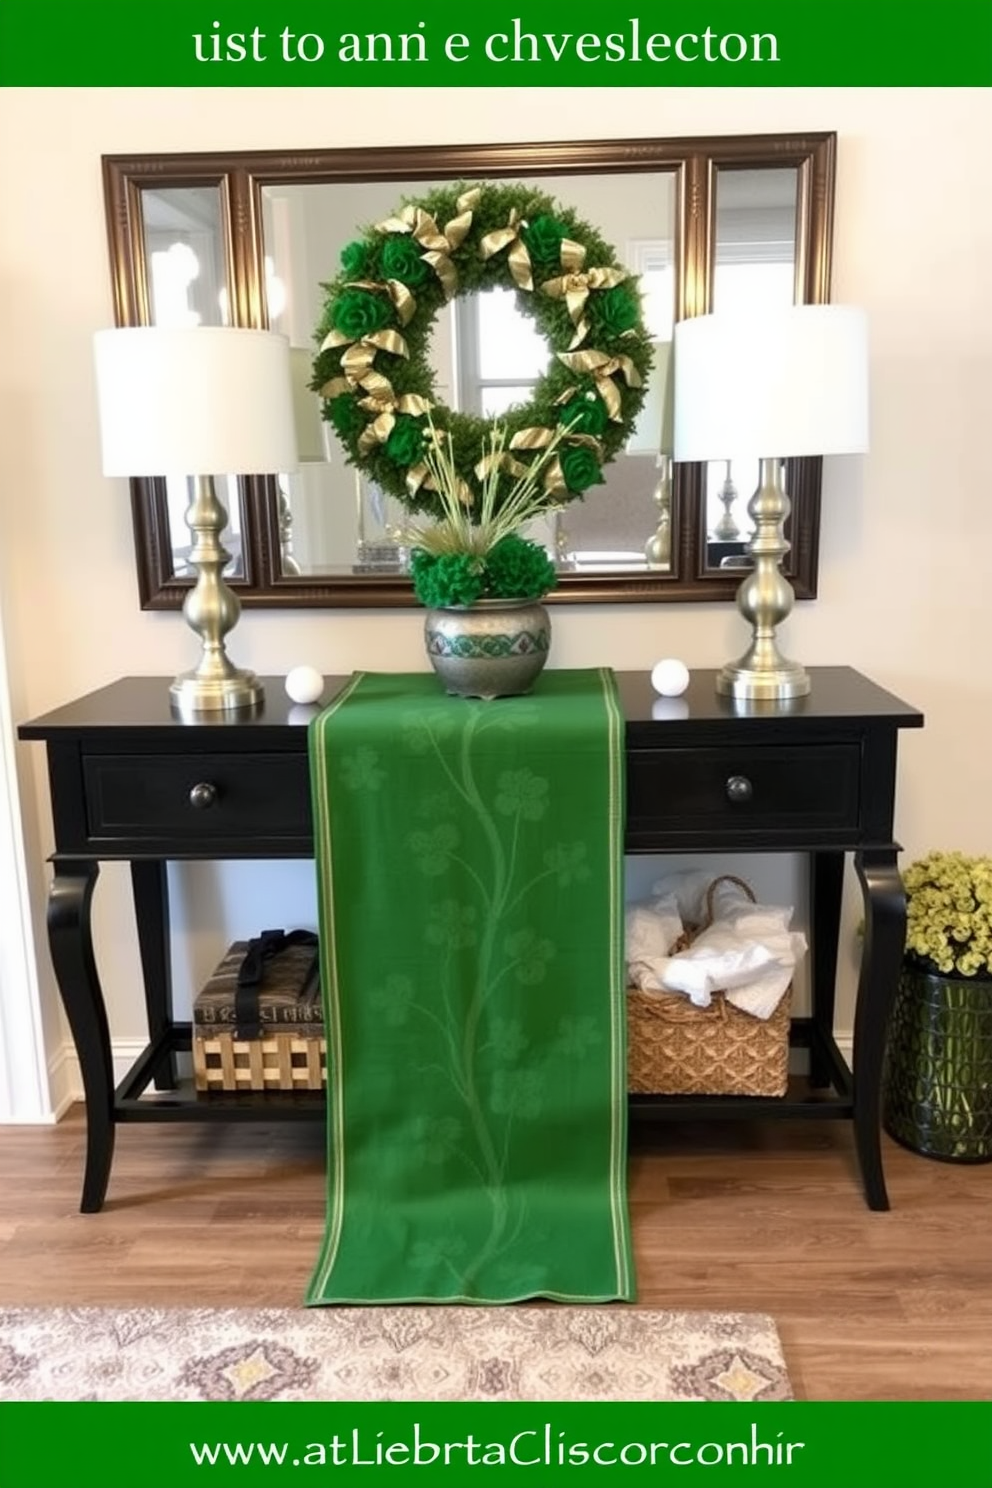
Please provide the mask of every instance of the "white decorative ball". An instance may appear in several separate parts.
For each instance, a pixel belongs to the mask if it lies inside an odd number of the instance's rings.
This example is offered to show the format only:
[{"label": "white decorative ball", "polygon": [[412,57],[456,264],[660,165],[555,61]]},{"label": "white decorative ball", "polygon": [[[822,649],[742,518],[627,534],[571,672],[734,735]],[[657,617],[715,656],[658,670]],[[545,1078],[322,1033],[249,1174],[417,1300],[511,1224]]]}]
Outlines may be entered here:
[{"label": "white decorative ball", "polygon": [[682,661],[672,658],[665,658],[656,663],[651,672],[651,681],[656,692],[665,697],[677,697],[684,693],[689,683],[690,677],[689,670]]},{"label": "white decorative ball", "polygon": [[308,704],[316,702],[320,697],[324,688],[324,676],[313,667],[308,665],[300,665],[290,670],[285,680],[285,690],[290,699],[296,704]]}]

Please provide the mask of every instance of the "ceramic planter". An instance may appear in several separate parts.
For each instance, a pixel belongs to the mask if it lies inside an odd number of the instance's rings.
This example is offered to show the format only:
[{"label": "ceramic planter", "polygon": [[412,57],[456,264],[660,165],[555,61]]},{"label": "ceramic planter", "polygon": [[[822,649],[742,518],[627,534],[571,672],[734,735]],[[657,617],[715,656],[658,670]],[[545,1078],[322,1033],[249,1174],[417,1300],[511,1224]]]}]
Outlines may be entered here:
[{"label": "ceramic planter", "polygon": [[428,609],[425,622],[426,651],[433,667],[449,694],[487,699],[528,693],[545,664],[550,647],[551,625],[547,610],[539,600],[486,599],[468,607]]},{"label": "ceramic planter", "polygon": [[992,1161],[992,979],[957,978],[927,973],[904,965],[892,1013],[883,1079],[883,1125],[899,1143],[927,1156],[948,1161],[977,1163]]}]

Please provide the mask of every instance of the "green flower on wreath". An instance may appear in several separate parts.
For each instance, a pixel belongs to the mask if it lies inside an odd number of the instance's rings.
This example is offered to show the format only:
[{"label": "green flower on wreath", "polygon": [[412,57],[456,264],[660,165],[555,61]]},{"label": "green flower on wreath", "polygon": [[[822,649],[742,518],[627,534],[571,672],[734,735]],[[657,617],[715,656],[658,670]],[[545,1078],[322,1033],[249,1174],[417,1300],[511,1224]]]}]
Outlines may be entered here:
[{"label": "green flower on wreath", "polygon": [[593,393],[586,393],[570,400],[562,409],[559,420],[563,424],[567,424],[571,432],[585,434],[598,437],[605,431],[608,421],[608,414],[603,400]]},{"label": "green flower on wreath", "polygon": [[328,404],[330,422],[341,439],[347,441],[364,427],[366,420],[353,395],[344,391],[334,397]]},{"label": "green flower on wreath", "polygon": [[389,324],[393,317],[391,302],[383,296],[362,289],[344,289],[331,308],[334,327],[352,340],[357,340],[381,330]]},{"label": "green flower on wreath", "polygon": [[399,1028],[407,1024],[414,997],[414,985],[412,979],[404,974],[392,973],[380,987],[373,990],[370,996],[371,1007],[378,1013],[383,1024],[391,1028]]},{"label": "green flower on wreath", "polygon": [[539,821],[546,813],[548,805],[549,782],[545,777],[537,776],[528,767],[520,770],[502,772],[498,781],[498,791],[494,803],[497,811],[506,816],[519,816],[528,821]]},{"label": "green flower on wreath", "polygon": [[590,318],[597,329],[607,336],[619,336],[636,327],[640,318],[640,307],[637,295],[624,282],[590,296],[589,305]]},{"label": "green flower on wreath", "polygon": [[577,493],[582,493],[594,484],[603,482],[602,469],[596,456],[591,449],[583,445],[576,445],[563,449],[558,460],[568,490]]},{"label": "green flower on wreath", "polygon": [[462,904],[454,900],[448,899],[432,906],[424,932],[425,939],[434,946],[462,949],[475,945],[477,940],[477,912],[475,906]]},{"label": "green flower on wreath", "polygon": [[540,262],[557,264],[559,260],[561,243],[567,235],[565,227],[551,215],[542,214],[537,216],[522,229],[521,235],[532,258]]},{"label": "green flower on wreath", "polygon": [[536,985],[545,979],[549,963],[555,956],[554,942],[539,936],[533,929],[527,928],[509,935],[506,942],[506,951],[512,962],[517,980],[525,985]]},{"label": "green flower on wreath", "polygon": [[353,240],[344,246],[341,252],[340,259],[344,272],[349,279],[356,279],[363,277],[366,271],[369,255],[368,245],[360,240]]},{"label": "green flower on wreath", "polygon": [[346,787],[351,791],[378,791],[386,777],[386,773],[379,763],[380,757],[378,752],[365,746],[361,746],[341,759],[341,773]]},{"label": "green flower on wreath", "polygon": [[460,840],[459,831],[450,823],[441,823],[429,831],[418,831],[411,834],[408,839],[409,847],[420,871],[430,877],[438,877],[445,872],[451,857]]},{"label": "green flower on wreath", "polygon": [[385,442],[385,453],[399,466],[411,466],[417,464],[423,452],[425,445],[424,428],[419,420],[408,414],[399,414]]},{"label": "green flower on wreath", "polygon": [[415,288],[424,285],[431,275],[431,268],[421,255],[421,246],[408,236],[393,233],[385,241],[381,256],[382,270],[385,277],[397,280],[404,284]]}]

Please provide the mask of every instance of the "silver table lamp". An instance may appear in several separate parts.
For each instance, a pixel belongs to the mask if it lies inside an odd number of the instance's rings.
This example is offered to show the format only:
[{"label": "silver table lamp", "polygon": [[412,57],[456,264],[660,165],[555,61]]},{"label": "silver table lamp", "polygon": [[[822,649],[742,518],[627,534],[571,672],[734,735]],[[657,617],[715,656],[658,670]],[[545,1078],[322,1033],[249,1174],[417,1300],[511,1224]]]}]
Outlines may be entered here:
[{"label": "silver table lamp", "polygon": [[253,673],[236,668],[226,654],[225,637],[239,619],[240,601],[221,576],[230,556],[220,541],[228,517],[215,489],[214,475],[227,473],[273,475],[295,470],[297,462],[288,342],[285,337],[263,330],[205,327],[178,328],[138,327],[101,331],[94,336],[104,474],[110,476],[179,476],[192,478],[191,501],[185,517],[194,540],[190,560],[198,576],[183,605],[186,622],[202,640],[199,666],[172,681],[170,695],[173,710],[182,715],[251,709],[262,700],[262,687]]},{"label": "silver table lamp", "polygon": [[753,316],[708,314],[679,322],[674,329],[676,359],[674,453],[675,461],[759,460],[759,485],[747,508],[755,526],[749,549],[754,563],[738,589],[737,607],[752,627],[751,643],[740,659],[724,666],[717,677],[717,692],[743,700],[782,700],[804,696],[810,691],[810,679],[802,665],[780,654],[775,629],[793,609],[794,593],[780,566],[789,546],[782,529],[791,507],[784,487],[783,463],[786,458],[866,452],[868,445],[868,366],[865,312],[851,306],[803,305]]}]

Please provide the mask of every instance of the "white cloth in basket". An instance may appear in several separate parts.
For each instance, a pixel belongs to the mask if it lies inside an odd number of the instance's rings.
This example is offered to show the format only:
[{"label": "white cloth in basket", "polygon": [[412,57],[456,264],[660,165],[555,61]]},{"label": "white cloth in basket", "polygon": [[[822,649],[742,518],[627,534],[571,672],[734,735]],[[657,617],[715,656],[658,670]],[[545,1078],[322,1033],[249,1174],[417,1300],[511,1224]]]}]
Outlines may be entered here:
[{"label": "white cloth in basket", "polygon": [[[713,895],[714,923],[698,935],[691,946],[673,956],[662,953],[640,954],[635,962],[628,941],[628,968],[632,984],[645,991],[675,991],[685,994],[696,1006],[709,1007],[714,991],[723,990],[729,1003],[763,1020],[771,1017],[791,983],[797,961],[807,952],[806,936],[790,929],[793,907],[754,904],[739,885],[726,881],[718,883]],[[667,877],[654,886],[660,897],[651,906],[639,906],[637,949],[646,950],[652,943],[646,919],[664,905],[663,920],[670,925],[674,919],[699,922],[705,919],[707,891],[714,878],[711,872],[697,871]],[[677,935],[668,941],[669,949]]]},{"label": "white cloth in basket", "polygon": [[647,903],[636,903],[628,906],[625,915],[625,938],[628,985],[646,990],[661,991],[663,968],[667,966],[672,947],[682,934],[684,928],[675,896],[670,896]]}]

